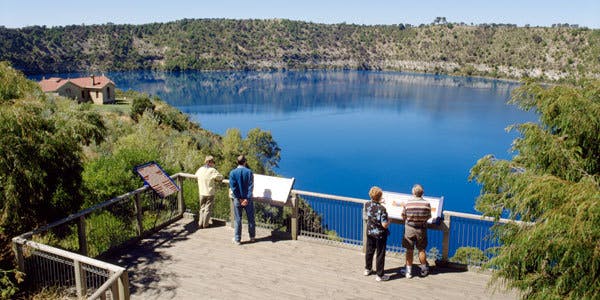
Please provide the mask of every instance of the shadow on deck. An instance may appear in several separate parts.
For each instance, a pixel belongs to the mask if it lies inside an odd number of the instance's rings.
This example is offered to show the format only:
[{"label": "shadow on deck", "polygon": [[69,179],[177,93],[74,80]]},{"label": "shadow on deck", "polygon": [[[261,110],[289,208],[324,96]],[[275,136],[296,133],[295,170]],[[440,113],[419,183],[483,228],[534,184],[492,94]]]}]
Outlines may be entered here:
[{"label": "shadow on deck", "polygon": [[248,240],[247,232],[243,232],[241,246],[232,244],[233,229],[227,226],[219,226],[200,230],[192,219],[182,219],[125,252],[115,255],[111,262],[127,268],[130,275],[131,299],[262,299],[266,298],[289,299],[457,299],[517,299],[516,293],[486,289],[490,274],[434,267],[428,277],[407,279],[398,274],[405,261],[394,254],[386,256],[386,273],[392,277],[389,282],[375,282],[375,276],[363,276],[364,256],[358,248],[336,247],[307,240],[292,241],[287,235],[257,228],[257,241],[253,243],[243,242]]}]

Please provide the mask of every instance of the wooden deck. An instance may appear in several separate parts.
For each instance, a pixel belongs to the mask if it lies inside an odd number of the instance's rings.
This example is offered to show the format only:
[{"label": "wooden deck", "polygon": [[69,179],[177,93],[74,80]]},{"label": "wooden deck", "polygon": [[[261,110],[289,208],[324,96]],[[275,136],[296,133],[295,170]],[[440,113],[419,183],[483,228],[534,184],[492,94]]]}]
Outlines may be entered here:
[{"label": "wooden deck", "polygon": [[305,240],[292,241],[281,234],[272,235],[268,230],[257,230],[257,243],[243,243],[248,239],[247,231],[243,231],[241,246],[232,244],[233,229],[228,226],[215,227],[199,230],[192,219],[183,219],[145,240],[137,247],[128,249],[128,253],[118,255],[113,262],[129,269],[132,299],[351,299],[517,299],[517,293],[493,292],[486,287],[490,275],[473,271],[460,271],[433,267],[429,277],[406,279],[396,274],[404,264],[403,260],[395,256],[386,256],[386,273],[393,277],[387,282],[376,282],[374,275],[366,277],[362,274],[364,267],[364,256],[359,249],[348,249]]}]

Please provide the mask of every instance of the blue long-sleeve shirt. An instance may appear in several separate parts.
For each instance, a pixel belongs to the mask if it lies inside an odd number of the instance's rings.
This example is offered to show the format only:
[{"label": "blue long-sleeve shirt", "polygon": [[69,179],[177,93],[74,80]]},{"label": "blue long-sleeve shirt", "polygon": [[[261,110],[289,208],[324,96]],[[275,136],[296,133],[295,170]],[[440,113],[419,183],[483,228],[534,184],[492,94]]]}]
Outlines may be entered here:
[{"label": "blue long-sleeve shirt", "polygon": [[230,188],[234,197],[237,199],[251,199],[253,190],[253,174],[251,170],[247,168],[242,166],[238,166],[229,173],[229,180]]}]

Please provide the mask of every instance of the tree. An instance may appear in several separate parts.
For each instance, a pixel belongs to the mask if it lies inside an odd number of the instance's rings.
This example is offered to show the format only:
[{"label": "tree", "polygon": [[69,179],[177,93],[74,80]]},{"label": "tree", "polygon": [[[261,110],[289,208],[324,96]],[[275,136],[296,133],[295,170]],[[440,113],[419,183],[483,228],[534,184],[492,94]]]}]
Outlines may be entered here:
[{"label": "tree", "polygon": [[505,215],[513,219],[520,219],[529,223],[518,224],[496,225],[495,232],[502,245],[487,265],[496,269],[494,279],[504,278],[510,287],[519,289],[525,298],[544,299],[590,299],[598,297],[600,287],[600,81],[586,81],[574,86],[561,85],[550,87],[528,82],[514,92],[511,102],[526,110],[533,110],[539,114],[539,123],[526,123],[512,127],[522,134],[513,144],[514,157],[510,160],[499,160],[489,155],[479,160],[471,171],[470,178],[482,184],[482,194],[477,198],[476,208],[486,215],[498,218]]},{"label": "tree", "polygon": [[280,160],[280,154],[281,150],[269,131],[263,131],[258,128],[251,129],[244,140],[238,128],[231,128],[227,130],[222,142],[223,146],[223,162],[218,169],[224,174],[228,174],[230,170],[236,167],[236,159],[240,154],[244,154],[247,159],[248,166],[252,169],[254,173],[261,174],[274,175],[273,168],[277,167]]},{"label": "tree", "polygon": [[[50,101],[45,99],[35,84],[31,84],[23,75],[4,64],[0,64],[0,77],[14,87],[29,87],[16,92],[5,93],[0,104],[0,167],[0,232],[0,268],[11,264],[10,239],[17,235],[61,218],[79,209],[83,198],[81,190],[82,184],[81,172],[83,168],[82,155],[82,143],[102,140],[103,126],[95,114],[84,110],[75,110],[63,100]],[[82,120],[93,120],[94,123],[84,125]]]},{"label": "tree", "polygon": [[432,24],[436,25],[437,24],[446,24],[447,22],[446,18],[444,17],[436,17],[432,23]]},{"label": "tree", "polygon": [[223,174],[228,174],[232,169],[236,167],[236,159],[238,155],[244,154],[244,147],[240,131],[236,128],[229,128],[226,132],[224,137],[222,141],[223,145],[223,162],[219,167],[219,171]]},{"label": "tree", "polygon": [[249,164],[255,168],[257,172],[269,175],[274,175],[273,168],[278,167],[278,163],[280,160],[280,154],[281,150],[269,131],[263,131],[258,128],[254,128],[249,131],[247,136],[244,141],[244,145],[249,157]]},{"label": "tree", "polygon": [[41,91],[37,85],[33,82],[25,79],[20,72],[12,68],[8,62],[2,61],[0,64],[0,104],[9,100],[23,98],[29,95],[41,95]]}]

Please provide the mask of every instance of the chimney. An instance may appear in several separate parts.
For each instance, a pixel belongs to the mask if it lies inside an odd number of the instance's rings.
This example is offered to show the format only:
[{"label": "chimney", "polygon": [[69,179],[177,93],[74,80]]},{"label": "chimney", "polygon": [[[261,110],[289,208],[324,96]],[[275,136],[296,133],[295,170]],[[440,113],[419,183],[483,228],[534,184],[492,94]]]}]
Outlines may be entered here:
[{"label": "chimney", "polygon": [[93,75],[91,75],[92,82],[92,86],[96,85],[95,84],[95,76]]}]

